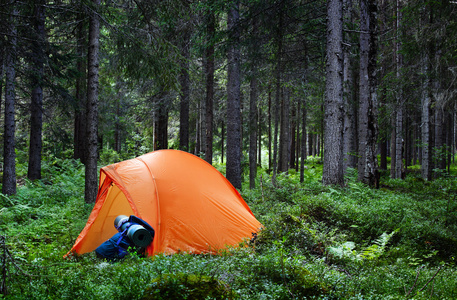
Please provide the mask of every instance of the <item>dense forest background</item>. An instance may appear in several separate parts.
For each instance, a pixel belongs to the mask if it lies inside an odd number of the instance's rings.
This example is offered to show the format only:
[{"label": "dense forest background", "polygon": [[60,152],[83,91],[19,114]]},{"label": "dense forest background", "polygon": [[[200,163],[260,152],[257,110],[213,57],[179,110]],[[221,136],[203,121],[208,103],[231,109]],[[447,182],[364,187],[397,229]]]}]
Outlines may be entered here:
[{"label": "dense forest background", "polygon": [[[457,195],[456,143],[457,133],[457,1],[407,0],[254,0],[250,1],[190,0],[56,0],[0,0],[0,143],[1,165],[0,222],[0,298],[18,299],[457,299]],[[184,253],[143,258],[133,254],[118,263],[107,263],[91,253],[64,258],[83,228],[96,200],[99,167],[163,148],[178,149],[196,154],[216,167],[236,187],[264,228],[240,247],[228,248],[219,255],[196,255]]]},{"label": "dense forest background", "polygon": [[360,181],[378,187],[380,172],[390,169],[391,178],[403,178],[411,165],[420,165],[422,178],[431,180],[448,172],[456,148],[457,4],[453,1],[287,1],[41,1],[3,1],[1,7],[1,52],[2,138],[3,194],[15,194],[17,185],[16,156],[28,160],[27,177],[32,180],[41,178],[41,157],[76,158],[86,165],[86,201],[94,202],[97,185],[97,165],[110,157],[121,160],[159,149],[173,148],[191,152],[212,163],[226,163],[226,175],[235,187],[241,188],[242,176],[250,174],[251,187],[255,186],[256,166],[267,168],[272,175],[294,169],[303,171],[304,162],[308,156],[322,156],[324,166],[323,183],[344,185],[344,174],[348,168],[358,169]]}]

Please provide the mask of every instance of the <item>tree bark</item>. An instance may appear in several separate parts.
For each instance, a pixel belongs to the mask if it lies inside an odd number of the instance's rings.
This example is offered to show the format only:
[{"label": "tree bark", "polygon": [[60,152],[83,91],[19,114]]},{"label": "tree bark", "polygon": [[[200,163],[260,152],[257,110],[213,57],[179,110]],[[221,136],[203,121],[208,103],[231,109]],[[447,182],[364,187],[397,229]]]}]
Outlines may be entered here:
[{"label": "tree bark", "polygon": [[277,184],[276,183],[276,177],[278,169],[278,138],[279,124],[280,114],[281,88],[282,61],[282,57],[283,31],[283,19],[282,0],[280,3],[281,5],[279,9],[279,24],[277,29],[277,33],[276,37],[277,41],[276,66],[275,75],[275,86],[276,84],[275,99],[273,105],[274,132],[273,133],[273,148],[272,167],[273,171],[272,180],[273,185]]},{"label": "tree bark", "polygon": [[313,135],[310,127],[308,134],[308,139],[307,137],[308,145],[308,154],[309,156],[313,156],[315,155],[314,148],[313,143],[314,145],[314,140]]},{"label": "tree bark", "polygon": [[304,182],[304,176],[305,162],[307,158],[307,149],[306,145],[307,141],[307,131],[306,133],[307,127],[306,117],[307,118],[306,102],[305,98],[301,101],[302,117],[302,124],[301,145],[301,151],[300,172],[300,182]]},{"label": "tree bark", "polygon": [[201,122],[202,116],[201,109],[201,105],[200,101],[197,101],[196,114],[196,119],[195,138],[195,143],[194,154],[197,156],[199,156],[201,151],[201,126],[202,120]]},{"label": "tree bark", "polygon": [[[379,137],[380,159],[380,170],[387,170],[387,166],[388,146],[388,137],[387,130],[384,130],[382,136]],[[384,45],[384,43],[380,43],[380,57],[384,57],[381,60],[380,74],[381,82],[384,80],[388,66],[388,62],[386,58],[386,51],[390,52],[390,48]],[[386,24],[388,23],[387,18],[388,18],[387,1],[380,1],[380,25],[379,32],[385,32],[387,28]],[[383,110],[387,107],[386,98],[386,94],[387,88],[385,83],[380,90],[379,104],[379,108]],[[387,128],[389,127],[386,120],[380,119],[380,122],[384,122],[379,124],[379,128]]]},{"label": "tree bark", "polygon": [[[343,76],[344,123],[343,141],[343,149],[344,161],[343,168],[345,173],[347,168],[357,168],[357,157],[355,154],[357,151],[357,141],[356,136],[357,132],[356,121],[356,101],[353,90],[354,81],[352,68],[353,62],[353,58],[351,54],[349,43],[350,43],[350,33],[346,33],[345,38],[348,45],[343,46],[344,55]],[[353,6],[352,0],[344,0],[344,17],[345,23],[352,24],[353,20],[352,14]]]},{"label": "tree bark", "polygon": [[377,136],[376,109],[377,111],[376,86],[376,34],[377,30],[376,26],[377,22],[376,18],[377,8],[375,1],[361,0],[360,27],[361,31],[360,36],[360,56],[359,105],[359,152],[358,179],[363,182],[372,186],[378,187],[379,181],[376,152]]},{"label": "tree bark", "polygon": [[239,1],[234,1],[229,8],[227,22],[230,37],[228,53],[227,97],[227,148],[226,171],[226,177],[236,189],[241,189],[241,96],[240,87],[241,83],[240,68],[240,49],[239,40],[240,36],[239,29]]},{"label": "tree bark", "polygon": [[[447,113],[445,95],[442,89],[442,85],[439,79],[440,74],[443,74],[442,70],[440,67],[441,54],[441,50],[439,47],[439,41],[435,45],[435,64],[434,62],[435,68],[436,76],[434,76],[433,85],[433,90],[435,114],[435,124],[434,128],[435,132],[434,147],[435,151],[434,155],[435,161],[434,165],[436,169],[443,171],[446,169],[446,157],[447,153],[446,136],[446,123]],[[436,176],[440,176],[442,174],[437,173]]]},{"label": "tree bark", "polygon": [[290,146],[289,157],[288,168],[293,169],[295,169],[296,165],[296,161],[297,139],[296,133],[297,129],[297,112],[300,112],[295,109],[291,109],[290,112],[290,127],[289,131],[290,141]]},{"label": "tree bark", "polygon": [[180,93],[180,119],[179,142],[179,149],[185,151],[189,151],[189,121],[190,99],[190,78],[189,74],[190,54],[190,34],[187,30],[184,34],[184,37],[181,43],[181,52],[183,59],[181,63],[180,84],[181,88]]},{"label": "tree bark", "polygon": [[329,0],[327,6],[328,17],[327,20],[327,60],[326,71],[325,106],[324,143],[324,161],[322,182],[326,185],[334,184],[342,186],[344,184],[343,163],[343,51],[342,47],[343,37],[343,0]]},{"label": "tree bark", "polygon": [[431,126],[431,107],[430,84],[430,58],[427,52],[430,49],[425,49],[422,60],[422,71],[425,77],[422,85],[421,108],[421,170],[422,178],[426,180],[432,180],[432,168],[433,170],[432,161],[432,144],[430,128]]},{"label": "tree bark", "polygon": [[221,151],[221,164],[225,163],[224,162],[224,157],[225,149],[224,151],[225,137],[225,125],[224,120],[221,120],[221,145],[220,143]]},{"label": "tree bark", "polygon": [[[450,171],[452,154],[453,143],[452,139],[453,133],[453,122],[452,124],[453,118],[453,113],[451,112],[446,112],[446,149],[445,166],[447,168],[447,172],[449,175]],[[450,105],[450,110],[452,110],[452,105]]]},{"label": "tree bark", "polygon": [[257,129],[258,145],[257,150],[258,148],[258,154],[257,156],[258,160],[257,162],[258,166],[262,166],[262,122],[264,119],[262,116],[262,110],[260,106],[261,105],[257,105]]},{"label": "tree bark", "polygon": [[250,189],[255,188],[255,182],[257,171],[257,122],[258,118],[257,113],[257,104],[258,84],[256,74],[257,73],[253,70],[250,82],[250,105],[249,116],[250,134],[249,159],[249,175]]},{"label": "tree bark", "polygon": [[116,81],[116,85],[117,95],[115,103],[115,107],[116,111],[115,113],[114,134],[114,150],[119,153],[121,153],[122,147],[122,131],[121,120],[122,116],[123,96],[124,95],[122,79],[119,76]]},{"label": "tree bark", "polygon": [[43,86],[44,62],[45,32],[45,1],[42,0],[34,3],[34,31],[32,55],[32,81],[31,104],[31,118],[29,156],[28,174],[27,176],[29,180],[41,179],[41,155],[42,151],[43,101]]},{"label": "tree bark", "polygon": [[156,100],[154,110],[154,127],[155,143],[154,150],[167,149],[168,147],[168,129],[169,107],[168,93],[162,93]]},{"label": "tree bark", "polygon": [[281,106],[281,116],[280,118],[281,122],[280,129],[280,155],[278,167],[278,172],[288,172],[290,151],[290,117],[289,119],[290,111],[290,100],[288,88],[284,88],[282,97]]},{"label": "tree bark", "polygon": [[216,20],[213,12],[210,12],[207,16],[207,34],[206,59],[206,71],[205,69],[206,77],[206,136],[205,134],[206,141],[205,160],[210,164],[212,164],[213,154],[213,114],[214,92],[214,73],[215,69],[214,64],[214,46],[213,41],[215,33]]},{"label": "tree bark", "polygon": [[[0,78],[4,79],[4,75],[5,57],[5,46],[4,44],[0,42]],[[1,111],[3,96],[3,89],[4,81],[2,80],[0,80],[0,111]]]},{"label": "tree bark", "polygon": [[99,77],[99,46],[100,24],[99,16],[97,12],[100,6],[100,0],[92,0],[95,11],[91,11],[90,18],[89,32],[88,63],[87,99],[86,116],[86,135],[87,155],[85,175],[85,199],[86,203],[94,203],[96,199],[98,186],[97,170],[98,148],[98,99]]},{"label": "tree bark", "polygon": [[272,169],[272,122],[272,117],[271,110],[272,106],[271,91],[271,85],[269,85],[268,94],[268,170],[271,171]]},{"label": "tree bark", "polygon": [[392,131],[391,129],[390,148],[391,157],[390,170],[390,176],[391,178],[395,178],[395,174],[396,168],[395,170],[396,162],[396,119],[395,114],[393,115],[391,119],[391,125]]},{"label": "tree bark", "polygon": [[[395,169],[394,178],[402,179],[403,167],[403,152],[404,148],[403,131],[403,108],[404,104],[401,85],[397,86],[396,99],[397,107],[396,105],[395,124],[396,131],[395,140],[396,145],[395,160]],[[401,83],[401,71],[402,65],[401,46],[399,38],[400,34],[401,18],[401,7],[400,0],[397,0],[396,5],[397,16],[396,23],[396,39],[395,43],[396,73],[397,82]]]},{"label": "tree bark", "polygon": [[[252,34],[255,46],[250,48],[251,63],[250,68],[251,72],[250,77],[250,93],[249,116],[249,185],[250,189],[254,189],[256,185],[257,165],[257,154],[258,130],[260,130],[260,124],[257,102],[258,104],[258,84],[257,75],[258,77],[257,68],[257,57],[259,54],[257,50],[258,44],[258,21],[254,18],[252,21]],[[259,150],[260,148],[260,142],[259,144]],[[260,151],[259,153],[259,159],[260,157]]]},{"label": "tree bark", "polygon": [[430,133],[430,96],[427,83],[428,79],[426,79],[422,99],[422,120],[421,124],[422,132],[421,131],[422,139],[422,156],[421,167],[422,177],[426,180],[432,180],[432,157],[431,153],[432,143]]},{"label": "tree bark", "polygon": [[[435,132],[434,147],[435,151],[434,155],[435,159],[435,163],[434,164],[436,169],[444,170],[446,165],[445,160],[446,145],[445,144],[445,113],[443,112],[443,108],[436,105],[435,108],[435,124],[434,128]],[[435,86],[438,89],[434,89],[435,91],[440,88]]]},{"label": "tree bark", "polygon": [[15,161],[16,157],[15,152],[15,131],[16,127],[15,112],[15,101],[16,95],[15,88],[16,66],[17,29],[16,26],[18,12],[16,6],[14,6],[11,13],[8,24],[6,26],[10,39],[6,47],[5,56],[5,113],[4,124],[4,153],[3,170],[2,193],[6,195],[11,195],[16,194],[16,168]]},{"label": "tree bark", "polygon": [[[295,123],[296,121],[295,129],[296,141],[295,152],[295,156],[293,160],[293,163],[295,167],[295,171],[298,172],[300,167],[299,164],[301,149],[301,139],[300,128],[301,122],[300,124],[301,116],[301,102],[299,99],[296,104],[297,104],[296,111],[296,118]],[[291,160],[292,162],[292,157]]]},{"label": "tree bark", "polygon": [[74,159],[79,159],[84,165],[86,162],[86,125],[87,85],[87,76],[86,78],[87,70],[86,57],[84,49],[87,49],[86,40],[87,33],[85,27],[84,16],[80,15],[79,18],[79,23],[76,29],[77,41],[76,51],[77,57],[76,69],[80,75],[77,77],[75,85],[75,97],[77,104],[76,103],[74,126],[74,153],[73,155]]}]

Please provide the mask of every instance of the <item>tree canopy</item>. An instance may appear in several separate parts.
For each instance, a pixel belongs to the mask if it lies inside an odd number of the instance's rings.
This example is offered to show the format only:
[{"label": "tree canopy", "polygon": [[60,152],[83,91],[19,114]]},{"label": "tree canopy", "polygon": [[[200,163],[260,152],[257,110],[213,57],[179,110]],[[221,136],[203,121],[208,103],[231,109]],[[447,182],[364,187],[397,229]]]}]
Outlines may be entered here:
[{"label": "tree canopy", "polygon": [[[348,168],[358,168],[360,180],[375,186],[380,172],[387,169],[386,157],[390,157],[392,178],[403,178],[411,165],[420,165],[424,179],[431,180],[448,171],[456,146],[456,20],[457,5],[452,1],[327,1],[321,0],[207,1],[64,1],[42,1],[5,2],[0,8],[3,21],[1,27],[2,104],[4,182],[3,189],[6,194],[15,192],[14,148],[30,154],[28,178],[40,178],[41,156],[74,157],[86,164],[93,161],[94,150],[99,165],[106,156],[120,160],[161,148],[178,148],[201,156],[211,163],[227,161],[227,175],[239,189],[242,175],[255,174],[256,165],[264,166],[274,175],[296,168],[311,155],[324,158],[324,183],[345,185],[344,175]],[[91,94],[93,34],[91,22],[95,17],[100,23],[96,58],[98,95]],[[337,20],[341,22],[338,41],[333,36],[335,30],[327,26]],[[339,101],[329,92],[336,82],[332,74],[337,75]],[[88,133],[86,124],[94,122],[95,137]],[[94,121],[90,113],[94,103],[99,109]],[[340,7],[339,15],[332,15],[335,7]],[[330,57],[337,58],[338,64],[331,63]]]}]

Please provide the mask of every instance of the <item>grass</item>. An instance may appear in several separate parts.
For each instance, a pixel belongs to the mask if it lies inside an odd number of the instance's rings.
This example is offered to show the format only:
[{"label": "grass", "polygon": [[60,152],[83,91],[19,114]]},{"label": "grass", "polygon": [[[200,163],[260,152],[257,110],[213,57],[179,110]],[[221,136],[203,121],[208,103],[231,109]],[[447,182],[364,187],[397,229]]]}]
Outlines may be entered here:
[{"label": "grass", "polygon": [[347,173],[347,186],[343,188],[324,186],[320,183],[322,166],[319,160],[308,162],[303,183],[299,183],[299,174],[292,170],[287,174],[280,174],[274,187],[267,172],[259,170],[256,189],[249,190],[245,181],[242,194],[256,216],[265,227],[254,242],[245,247],[230,249],[218,256],[182,254],[167,256],[160,255],[150,258],[131,256],[118,263],[108,263],[97,259],[93,253],[66,260],[61,258],[71,247],[84,226],[92,207],[83,203],[84,169],[80,163],[70,160],[48,159],[44,167],[45,180],[35,182],[23,181],[17,195],[12,197],[1,196],[0,230],[6,241],[5,247],[0,250],[0,256],[7,255],[6,264],[2,257],[6,290],[0,296],[10,299],[163,299],[165,295],[184,299],[457,299],[457,270],[455,260],[457,241],[457,180],[450,175],[427,183],[412,173],[404,180],[381,179],[381,189],[375,190],[357,182],[355,169]]}]

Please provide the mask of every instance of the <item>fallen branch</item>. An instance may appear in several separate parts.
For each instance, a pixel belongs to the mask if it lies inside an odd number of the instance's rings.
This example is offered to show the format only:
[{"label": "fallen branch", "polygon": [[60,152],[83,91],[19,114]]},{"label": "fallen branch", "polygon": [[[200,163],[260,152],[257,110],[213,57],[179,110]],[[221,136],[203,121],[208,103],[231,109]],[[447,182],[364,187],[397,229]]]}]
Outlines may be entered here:
[{"label": "fallen branch", "polygon": [[417,272],[414,284],[413,285],[409,291],[406,295],[406,297],[408,297],[414,289],[416,287],[417,281],[419,277],[421,271],[424,267],[425,266],[421,266]]},{"label": "fallen branch", "polygon": [[429,283],[433,280],[443,267],[445,265],[441,265],[436,272],[427,282],[418,292],[420,292],[426,288]]}]

